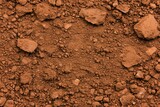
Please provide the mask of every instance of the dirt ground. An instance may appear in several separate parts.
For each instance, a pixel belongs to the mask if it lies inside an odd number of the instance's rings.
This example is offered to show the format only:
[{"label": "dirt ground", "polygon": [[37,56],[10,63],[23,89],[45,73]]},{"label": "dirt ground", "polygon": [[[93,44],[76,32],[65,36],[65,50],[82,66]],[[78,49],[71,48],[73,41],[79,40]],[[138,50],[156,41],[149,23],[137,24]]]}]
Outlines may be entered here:
[{"label": "dirt ground", "polygon": [[0,106],[5,107],[160,107],[160,31],[160,0],[0,0]]}]

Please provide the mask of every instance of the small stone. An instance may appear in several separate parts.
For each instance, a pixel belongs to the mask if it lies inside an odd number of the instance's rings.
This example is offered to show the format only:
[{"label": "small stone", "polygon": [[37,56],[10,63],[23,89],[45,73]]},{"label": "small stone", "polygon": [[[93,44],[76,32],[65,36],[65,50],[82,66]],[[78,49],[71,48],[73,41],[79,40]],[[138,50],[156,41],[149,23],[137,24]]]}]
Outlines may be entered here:
[{"label": "small stone", "polygon": [[47,19],[55,19],[57,16],[57,10],[47,3],[42,2],[42,3],[37,4],[35,10],[34,9],[35,13],[40,21],[43,21]]},{"label": "small stone", "polygon": [[63,4],[62,0],[57,0],[56,2],[56,6],[61,6]]},{"label": "small stone", "polygon": [[123,59],[122,63],[124,67],[129,68],[140,63],[142,59],[141,58],[137,53],[135,49],[133,47],[129,46],[127,47],[125,47],[123,55]]},{"label": "small stone", "polygon": [[26,57],[23,57],[21,61],[23,65],[24,64],[25,65],[30,63],[31,61],[32,60]]},{"label": "small stone", "polygon": [[4,88],[5,86],[3,82],[1,80],[0,82],[0,89]]},{"label": "small stone", "polygon": [[151,0],[142,0],[142,4],[147,5],[149,4]]},{"label": "small stone", "polygon": [[150,3],[150,7],[153,9],[155,9],[157,7],[156,4],[152,3]]},{"label": "small stone", "polygon": [[58,99],[59,100],[55,100],[54,103],[54,107],[58,107],[62,106],[63,103],[62,100]]},{"label": "small stone", "polygon": [[123,90],[126,86],[126,82],[124,81],[120,82],[118,82],[115,86],[116,90],[118,91]]},{"label": "small stone", "polygon": [[148,39],[148,40],[158,38],[156,37],[160,36],[160,31],[158,29],[159,24],[158,23],[154,17],[154,16],[150,14],[146,16],[141,19],[140,20],[134,27],[134,29],[140,39],[141,38]]},{"label": "small stone", "polygon": [[56,4],[56,0],[48,0],[48,1],[51,5],[55,5]]},{"label": "small stone", "polygon": [[55,89],[51,90],[50,95],[50,96],[53,100],[59,98],[63,97],[65,94],[63,90],[53,90]]},{"label": "small stone", "polygon": [[20,75],[20,82],[23,84],[30,84],[32,81],[32,77],[31,73],[27,72],[23,73]]},{"label": "small stone", "polygon": [[122,4],[115,7],[120,11],[124,13],[128,13],[130,9],[130,5],[124,4]]},{"label": "small stone", "polygon": [[64,26],[64,27],[67,31],[72,25],[71,23],[65,23]]},{"label": "small stone", "polygon": [[95,101],[102,101],[103,100],[103,96],[96,96],[95,99]]},{"label": "small stone", "polygon": [[5,107],[14,107],[14,101],[12,100],[7,100],[4,106]]},{"label": "small stone", "polygon": [[115,0],[112,5],[114,7],[118,6],[119,2],[118,4],[118,0]]},{"label": "small stone", "polygon": [[144,77],[144,72],[141,71],[137,71],[136,76],[135,74],[135,78],[139,79],[143,79]]},{"label": "small stone", "polygon": [[142,107],[148,107],[150,106],[146,103],[142,103],[141,106]]},{"label": "small stone", "polygon": [[3,0],[0,0],[0,5],[3,4]]},{"label": "small stone", "polygon": [[160,72],[160,64],[158,64],[157,66],[156,64],[155,70],[158,72]]},{"label": "small stone", "polygon": [[4,106],[4,105],[6,101],[6,97],[0,97],[0,105],[1,107]]},{"label": "small stone", "polygon": [[46,80],[47,81],[55,79],[57,77],[57,73],[53,70],[48,68],[44,70],[43,69],[43,74],[42,75],[45,81]]},{"label": "small stone", "polygon": [[25,5],[27,2],[27,0],[18,0],[18,3],[22,4],[20,5]]},{"label": "small stone", "polygon": [[130,94],[132,93],[127,93],[129,94],[123,95],[120,99],[120,103],[121,101],[122,106],[126,106],[130,104],[132,104],[132,102],[133,102],[135,98],[134,95]]},{"label": "small stone", "polygon": [[102,107],[102,105],[98,102],[93,102],[92,105],[92,107]]},{"label": "small stone", "polygon": [[146,52],[148,56],[152,56],[157,50],[157,48],[155,47],[150,47],[152,48],[148,48]]},{"label": "small stone", "polygon": [[105,19],[107,14],[106,11],[101,10],[96,8],[90,8],[88,9],[82,8],[80,11],[79,15],[87,21],[91,23],[96,25],[100,25],[104,23]]},{"label": "small stone", "polygon": [[34,52],[38,45],[35,41],[27,39],[18,39],[17,42],[17,46],[24,51],[31,53]]},{"label": "small stone", "polygon": [[33,6],[30,4],[26,4],[25,6],[17,5],[16,6],[16,12],[18,16],[22,16],[28,13],[34,12],[33,11]]},{"label": "small stone", "polygon": [[151,78],[151,76],[147,75],[146,75],[144,79],[145,81],[149,81]]},{"label": "small stone", "polygon": [[79,79],[75,79],[74,81],[73,79],[73,84],[77,86],[79,85],[80,81]]},{"label": "small stone", "polygon": [[106,98],[103,98],[103,102],[108,103],[109,103],[110,99],[108,97],[104,97]]},{"label": "small stone", "polygon": [[137,98],[141,99],[145,97],[146,91],[143,87],[140,87],[135,84],[132,84],[130,87],[131,92],[134,93]]},{"label": "small stone", "polygon": [[51,107],[53,106],[49,104],[44,107]]}]

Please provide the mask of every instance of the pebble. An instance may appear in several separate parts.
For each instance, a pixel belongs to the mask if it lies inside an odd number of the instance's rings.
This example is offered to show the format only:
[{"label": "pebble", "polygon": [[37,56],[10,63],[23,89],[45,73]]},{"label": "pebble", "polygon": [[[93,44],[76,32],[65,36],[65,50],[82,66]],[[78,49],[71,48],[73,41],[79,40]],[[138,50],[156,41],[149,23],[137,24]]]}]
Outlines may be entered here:
[{"label": "pebble", "polygon": [[38,45],[35,41],[28,39],[18,39],[17,42],[17,46],[24,51],[27,52],[31,53],[34,52]]},{"label": "pebble", "polygon": [[142,4],[147,5],[149,5],[150,1],[151,0],[142,0],[142,2],[141,0]]},{"label": "pebble", "polygon": [[116,5],[116,9],[117,9],[122,12],[124,13],[128,13],[130,9],[130,5],[125,4],[121,4],[117,6]]},{"label": "pebble", "polygon": [[16,5],[15,9],[16,7],[16,12],[18,16],[22,16],[28,13],[34,12],[33,11],[33,6],[31,4],[27,4],[24,6],[17,4],[19,5]]},{"label": "pebble", "polygon": [[122,65],[127,68],[129,68],[140,63],[142,59],[141,58],[137,53],[135,49],[134,48],[134,47],[129,46],[124,48],[124,52],[122,56],[123,58]]},{"label": "pebble", "polygon": [[61,6],[63,4],[62,0],[57,0],[56,2],[56,6]]},{"label": "pebble", "polygon": [[43,75],[43,79],[47,81],[55,79],[57,77],[57,73],[53,70],[48,68],[46,69],[44,69],[43,72],[42,77]]},{"label": "pebble", "polygon": [[48,0],[48,1],[51,5],[55,5],[56,4],[56,0]]},{"label": "pebble", "polygon": [[4,105],[6,101],[6,97],[0,97],[0,105],[1,107],[4,106]]},{"label": "pebble", "polygon": [[79,85],[80,81],[79,79],[76,79],[72,81],[73,84],[77,86]]},{"label": "pebble", "polygon": [[47,19],[55,19],[57,16],[57,10],[52,7],[52,6],[47,3],[42,2],[42,3],[37,4],[35,9],[34,10],[36,15],[40,21],[43,21]]},{"label": "pebble", "polygon": [[31,59],[27,57],[23,57],[21,61],[23,65],[24,64],[25,65],[30,63],[31,61]]},{"label": "pebble", "polygon": [[106,11],[95,8],[91,8],[87,9],[86,8],[82,8],[79,13],[79,15],[87,21],[91,23],[96,25],[100,25],[104,23],[105,19],[107,14]]},{"label": "pebble", "polygon": [[158,29],[159,24],[158,23],[154,17],[153,15],[149,14],[141,19],[140,20],[135,26],[134,24],[134,29],[140,39],[141,38],[148,39],[148,40],[158,38],[156,37],[160,36],[160,31]]},{"label": "pebble", "polygon": [[31,73],[27,72],[23,73],[20,75],[20,82],[23,84],[28,84],[32,82],[32,77]]},{"label": "pebble", "polygon": [[50,93],[50,97],[54,100],[58,98],[59,98],[63,97],[65,93],[64,92],[63,90],[56,90],[52,89]]},{"label": "pebble", "polygon": [[158,64],[155,66],[155,70],[158,72],[160,72],[160,64]]},{"label": "pebble", "polygon": [[115,87],[117,91],[123,90],[126,86],[126,83],[127,82],[124,81],[116,83]]},{"label": "pebble", "polygon": [[120,103],[121,101],[122,106],[129,106],[127,105],[132,104],[135,98],[135,96],[130,93],[129,93],[125,95],[123,95],[120,99]]},{"label": "pebble", "polygon": [[18,0],[18,3],[22,4],[20,5],[25,5],[27,2],[27,0]]},{"label": "pebble", "polygon": [[95,101],[102,101],[103,100],[103,96],[96,96],[95,99]]},{"label": "pebble", "polygon": [[14,101],[12,100],[7,100],[4,106],[5,107],[14,107]]},{"label": "pebble", "polygon": [[146,52],[148,56],[152,56],[155,52],[156,54],[157,48],[155,47],[150,47],[152,48],[148,48]]},{"label": "pebble", "polygon": [[102,107],[102,105],[98,102],[93,102],[92,105],[92,107]]},{"label": "pebble", "polygon": [[64,23],[64,27],[67,31],[72,25],[71,23]]},{"label": "pebble", "polygon": [[139,79],[143,79],[144,77],[144,72],[141,71],[137,71],[136,76],[135,74],[135,78]]},{"label": "pebble", "polygon": [[153,9],[155,9],[157,7],[156,4],[152,3],[150,3],[150,7]]}]

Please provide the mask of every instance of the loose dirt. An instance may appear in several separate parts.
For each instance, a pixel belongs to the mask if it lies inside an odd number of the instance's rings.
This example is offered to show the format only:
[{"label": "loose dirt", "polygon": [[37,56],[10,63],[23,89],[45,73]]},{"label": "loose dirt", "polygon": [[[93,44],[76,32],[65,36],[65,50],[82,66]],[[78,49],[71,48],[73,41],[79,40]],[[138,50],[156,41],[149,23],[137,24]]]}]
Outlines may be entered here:
[{"label": "loose dirt", "polygon": [[5,107],[87,107],[160,107],[160,31],[160,0],[0,0],[0,106]]}]

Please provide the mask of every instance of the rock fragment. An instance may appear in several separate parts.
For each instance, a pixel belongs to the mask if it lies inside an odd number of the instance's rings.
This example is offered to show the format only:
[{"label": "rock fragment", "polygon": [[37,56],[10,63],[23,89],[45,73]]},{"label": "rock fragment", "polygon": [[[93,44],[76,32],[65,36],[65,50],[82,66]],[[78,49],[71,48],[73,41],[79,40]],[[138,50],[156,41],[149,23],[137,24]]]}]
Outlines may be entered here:
[{"label": "rock fragment", "polygon": [[122,106],[126,106],[132,104],[133,100],[134,102],[135,96],[130,93],[129,93],[125,95],[123,95],[120,99],[120,103],[121,101]]},{"label": "rock fragment", "polygon": [[142,4],[147,5],[150,3],[150,0],[142,0],[142,2],[141,0]]},{"label": "rock fragment", "polygon": [[87,8],[82,8],[80,11],[79,15],[87,21],[91,23],[96,25],[100,25],[104,23],[106,16],[107,15],[106,11],[101,10],[96,8],[92,8],[86,9]]},{"label": "rock fragment", "polygon": [[14,101],[12,100],[7,100],[4,106],[5,107],[14,107],[15,105],[14,106]]},{"label": "rock fragment", "polygon": [[122,65],[127,68],[129,68],[140,63],[141,61],[141,57],[139,56],[134,48],[130,46],[129,46],[124,49],[123,58]]},{"label": "rock fragment", "polygon": [[25,5],[27,2],[27,0],[18,0],[18,3],[22,4],[20,5]]},{"label": "rock fragment", "polygon": [[4,105],[6,101],[6,97],[0,97],[0,105],[1,107],[4,106]]},{"label": "rock fragment", "polygon": [[38,5],[37,3],[35,10],[34,10],[37,16],[40,21],[43,21],[47,19],[55,19],[57,16],[57,12],[55,8],[54,8],[50,5],[46,3],[39,3]]},{"label": "rock fragment", "polygon": [[65,94],[66,93],[62,90],[56,90],[52,89],[50,92],[50,97],[54,100],[58,98],[60,98],[64,96]]},{"label": "rock fragment", "polygon": [[135,78],[139,79],[143,79],[144,77],[144,72],[141,71],[137,71],[136,76],[135,74]]},{"label": "rock fragment", "polygon": [[35,41],[27,39],[18,39],[17,42],[17,46],[24,51],[31,53],[34,52],[38,45]]},{"label": "rock fragment", "polygon": [[22,6],[18,4],[17,6],[16,4],[16,12],[18,16],[22,16],[28,13],[34,12],[33,11],[33,6],[31,4],[27,4],[24,6]]},{"label": "rock fragment", "polygon": [[44,70],[43,69],[43,74],[42,75],[45,81],[46,80],[47,81],[55,79],[57,77],[57,73],[53,70],[48,68]]},{"label": "rock fragment", "polygon": [[154,17],[154,16],[150,14],[146,16],[141,19],[140,20],[134,27],[134,29],[137,34],[139,38],[142,38],[150,40],[150,39],[154,39],[159,36],[160,36],[160,31],[158,29],[159,24],[158,23]]},{"label": "rock fragment", "polygon": [[61,6],[63,4],[62,0],[57,0],[56,2],[56,6]]},{"label": "rock fragment", "polygon": [[155,70],[158,72],[160,72],[160,64],[158,64],[155,66]]},{"label": "rock fragment", "polygon": [[72,81],[73,84],[77,86],[79,85],[80,81],[79,79],[76,79]]},{"label": "rock fragment", "polygon": [[121,4],[115,7],[120,11],[124,13],[128,13],[130,9],[130,5],[125,4]]},{"label": "rock fragment", "polygon": [[120,82],[117,82],[115,86],[116,90],[118,91],[123,90],[126,86],[126,82],[124,81]]},{"label": "rock fragment", "polygon": [[145,97],[146,91],[143,87],[140,87],[135,84],[132,84],[130,87],[131,92],[134,93],[137,98],[141,99]]},{"label": "rock fragment", "polygon": [[56,0],[48,0],[48,1],[51,5],[55,5],[56,4]]},{"label": "rock fragment", "polygon": [[26,73],[22,73],[20,76],[20,82],[23,84],[28,84],[32,82],[32,77],[31,73],[25,72]]},{"label": "rock fragment", "polygon": [[148,48],[146,52],[148,56],[152,56],[157,50],[157,48],[155,47],[150,47],[152,48]]}]

